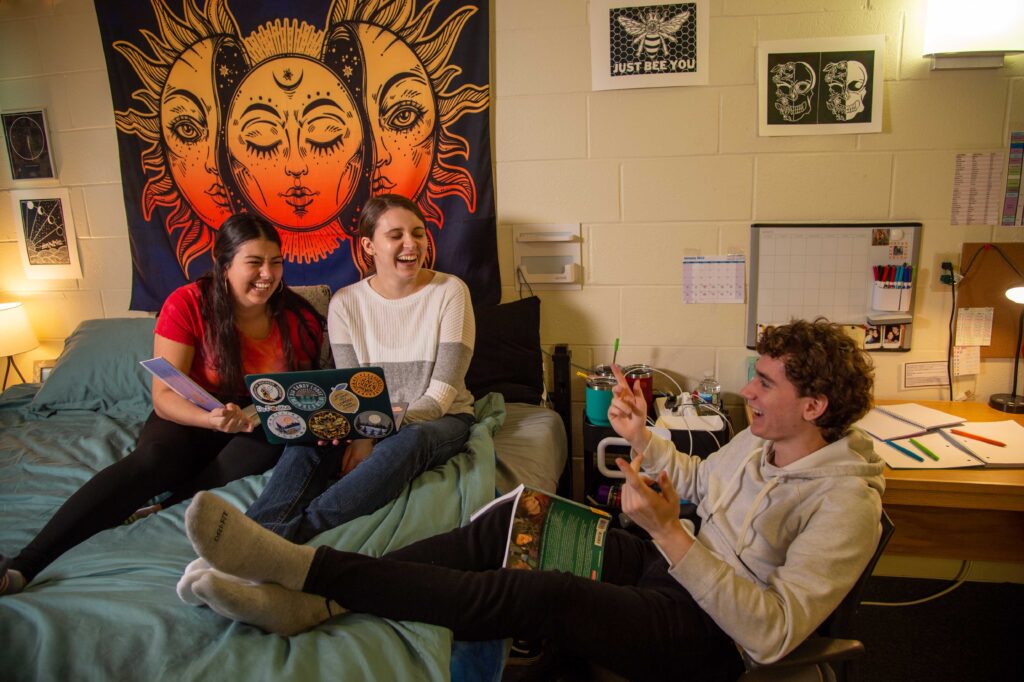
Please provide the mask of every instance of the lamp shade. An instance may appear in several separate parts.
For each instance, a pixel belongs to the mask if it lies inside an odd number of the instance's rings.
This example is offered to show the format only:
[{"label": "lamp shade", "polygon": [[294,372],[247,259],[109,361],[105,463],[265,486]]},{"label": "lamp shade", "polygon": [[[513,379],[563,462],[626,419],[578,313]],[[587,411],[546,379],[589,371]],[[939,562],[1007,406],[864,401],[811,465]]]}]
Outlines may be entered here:
[{"label": "lamp shade", "polygon": [[37,348],[39,343],[30,323],[24,308],[20,302],[0,304],[0,357],[17,355]]},{"label": "lamp shade", "polygon": [[1024,2],[1016,0],[928,0],[923,55],[941,55],[969,53],[1001,54],[1024,51]]},{"label": "lamp shade", "polygon": [[1016,286],[1006,290],[1005,295],[1008,299],[1016,303],[1024,303],[1024,286]]}]

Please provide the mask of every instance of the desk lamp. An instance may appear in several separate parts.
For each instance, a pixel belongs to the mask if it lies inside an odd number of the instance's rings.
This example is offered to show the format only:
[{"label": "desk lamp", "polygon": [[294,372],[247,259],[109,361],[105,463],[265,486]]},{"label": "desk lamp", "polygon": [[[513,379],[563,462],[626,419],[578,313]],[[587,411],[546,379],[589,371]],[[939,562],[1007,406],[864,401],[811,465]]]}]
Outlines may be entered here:
[{"label": "desk lamp", "polygon": [[[989,404],[992,408],[1009,413],[1024,413],[1024,396],[1017,395],[1018,379],[1018,371],[1021,354],[1021,346],[1024,335],[1024,308],[1022,308],[1018,328],[1018,334],[1015,351],[1012,392],[1008,394],[994,394],[990,397]],[[1024,304],[1024,286],[1019,286],[1008,289],[1005,293],[1006,297],[1015,303]]]},{"label": "desk lamp", "polygon": [[12,366],[22,382],[26,382],[24,377],[14,362],[13,356],[37,348],[39,344],[21,302],[0,304],[0,357],[7,356],[7,364],[4,376],[3,389],[6,389],[10,370]]}]

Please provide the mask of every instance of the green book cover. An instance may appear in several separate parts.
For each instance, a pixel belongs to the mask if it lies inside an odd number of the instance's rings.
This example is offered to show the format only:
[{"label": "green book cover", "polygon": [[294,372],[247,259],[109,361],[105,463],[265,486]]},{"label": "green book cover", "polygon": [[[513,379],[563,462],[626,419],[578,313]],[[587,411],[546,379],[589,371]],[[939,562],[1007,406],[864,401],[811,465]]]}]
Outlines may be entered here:
[{"label": "green book cover", "polygon": [[502,500],[514,496],[516,505],[510,526],[504,566],[513,569],[566,571],[598,582],[601,578],[605,541],[611,518],[608,513],[555,495],[521,485]]}]

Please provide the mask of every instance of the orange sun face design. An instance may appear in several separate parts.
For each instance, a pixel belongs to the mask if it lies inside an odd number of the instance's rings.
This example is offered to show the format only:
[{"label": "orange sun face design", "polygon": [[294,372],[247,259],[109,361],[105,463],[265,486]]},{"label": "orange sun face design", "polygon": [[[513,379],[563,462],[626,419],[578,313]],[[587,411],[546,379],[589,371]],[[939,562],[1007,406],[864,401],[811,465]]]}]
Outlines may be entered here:
[{"label": "orange sun face design", "polygon": [[231,170],[245,200],[254,210],[281,228],[292,230],[313,230],[331,221],[353,196],[362,162],[363,127],[352,96],[338,78],[319,62],[309,58],[282,57],[267,61],[254,69],[242,82],[228,112],[226,134]]},{"label": "orange sun face design", "polygon": [[359,24],[356,30],[365,61],[366,92],[365,105],[371,131],[373,155],[372,194],[395,193],[411,197],[419,196],[427,181],[434,158],[437,118],[435,97],[429,77],[423,64],[411,49],[393,34],[377,26]]},{"label": "orange sun face design", "polygon": [[[472,6],[455,7],[442,16],[435,2],[411,0],[334,0],[325,3],[326,21],[309,22],[290,18],[274,19],[243,35],[226,0],[206,0],[201,10],[196,0],[182,0],[180,17],[166,0],[149,0],[156,23],[134,42],[117,40],[113,47],[131,64],[142,86],[133,92],[133,108],[115,112],[118,131],[142,140],[141,167],[147,178],[141,209],[146,221],[160,215],[183,271],[211,250],[215,231],[234,212],[254,212],[271,221],[281,231],[283,258],[292,263],[312,263],[332,257],[346,242],[357,270],[364,275],[368,267],[353,239],[359,208],[373,194],[398,193],[417,201],[433,230],[443,229],[444,218],[436,199],[457,196],[474,213],[477,194],[473,178],[464,166],[472,150],[452,128],[464,115],[485,112],[489,105],[488,85],[452,84],[462,69],[450,60],[467,21],[478,11]],[[433,249],[425,265],[432,267]]]}]

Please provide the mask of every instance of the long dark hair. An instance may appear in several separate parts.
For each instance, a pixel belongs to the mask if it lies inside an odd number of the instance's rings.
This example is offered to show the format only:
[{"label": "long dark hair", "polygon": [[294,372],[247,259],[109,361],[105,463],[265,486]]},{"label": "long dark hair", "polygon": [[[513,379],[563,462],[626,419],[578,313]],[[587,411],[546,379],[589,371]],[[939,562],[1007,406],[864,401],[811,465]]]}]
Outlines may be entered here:
[{"label": "long dark hair", "polygon": [[[281,239],[274,226],[261,217],[251,214],[234,214],[224,221],[217,233],[213,248],[213,269],[197,281],[201,295],[201,311],[209,332],[204,342],[207,355],[212,359],[220,376],[220,392],[227,396],[245,394],[241,356],[241,344],[234,321],[233,297],[225,276],[228,267],[244,243],[263,238],[281,247]],[[314,334],[301,320],[301,311],[306,310],[323,326],[324,318],[304,299],[284,285],[283,279],[281,285],[271,296],[267,304],[271,318],[278,325],[287,367],[292,370],[297,369],[291,339],[291,324],[288,311],[296,313],[299,336],[304,354],[313,359],[313,370],[319,367],[319,348]]]}]

